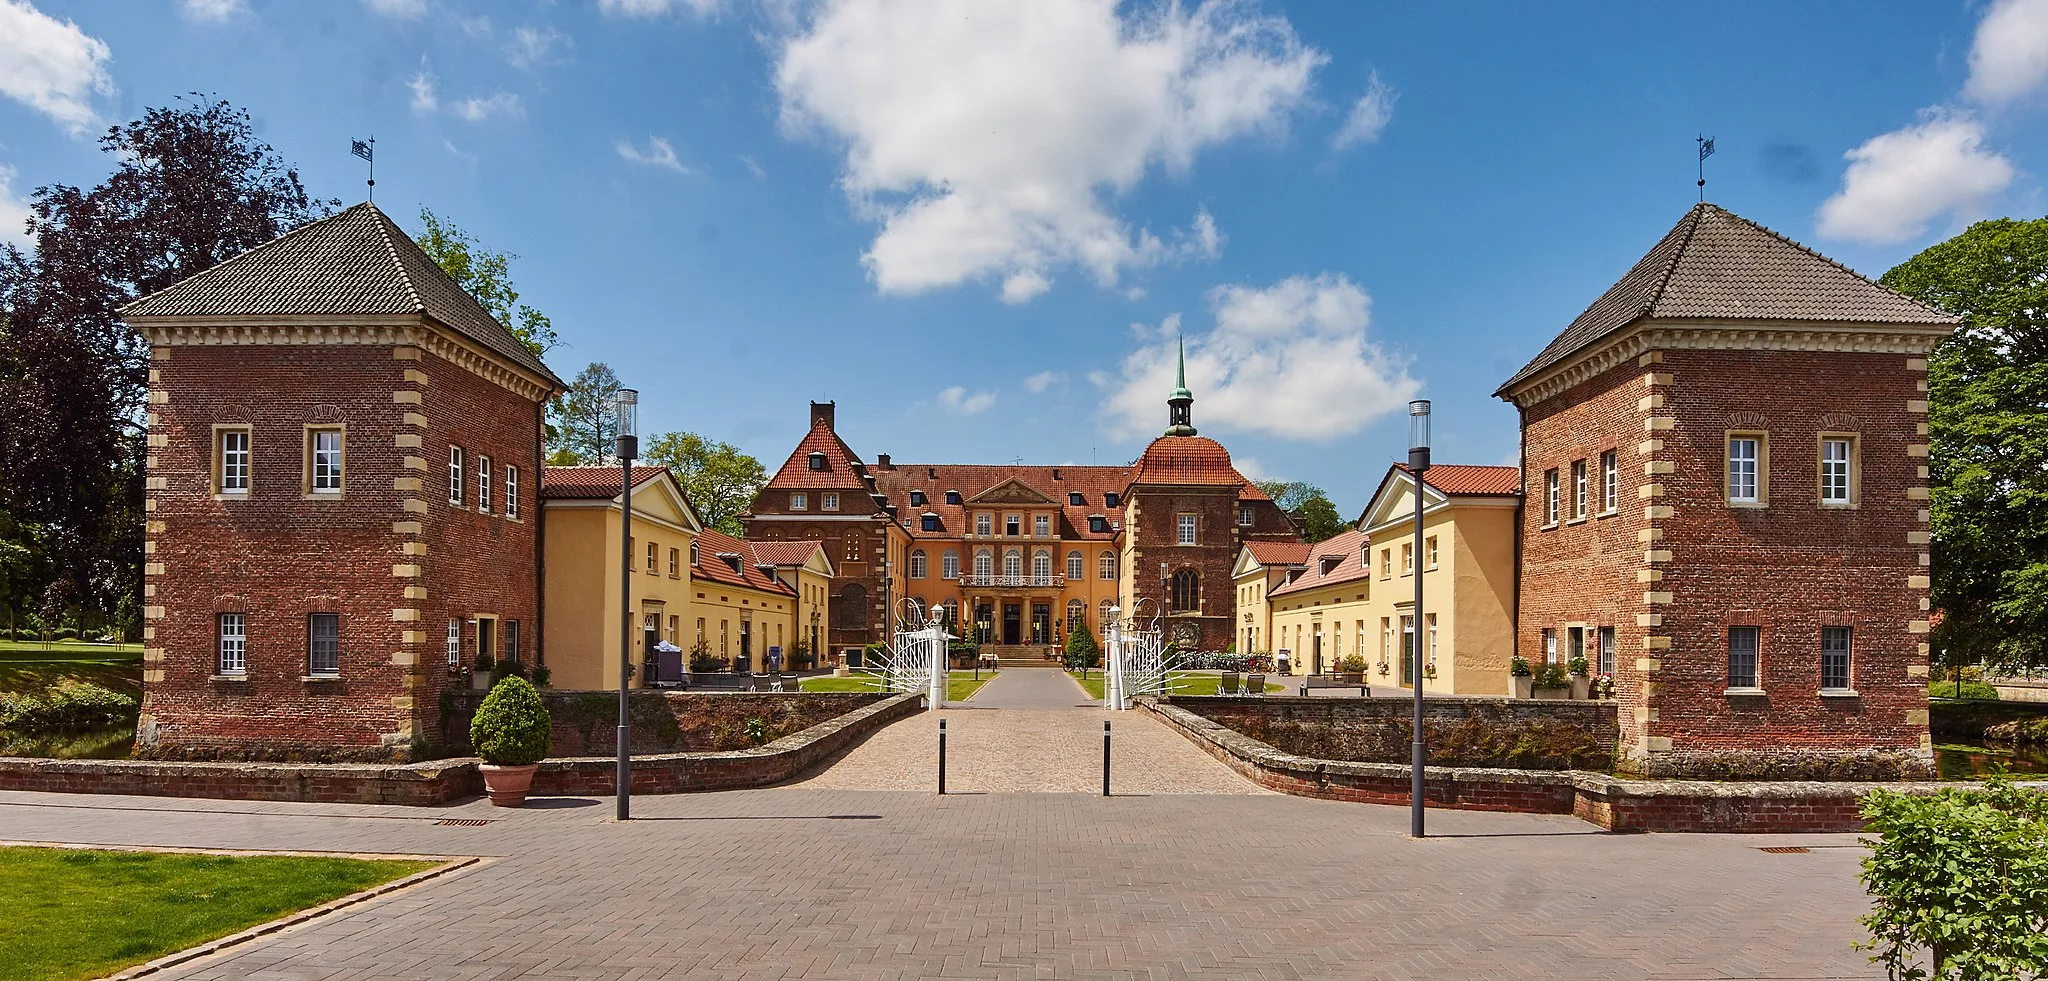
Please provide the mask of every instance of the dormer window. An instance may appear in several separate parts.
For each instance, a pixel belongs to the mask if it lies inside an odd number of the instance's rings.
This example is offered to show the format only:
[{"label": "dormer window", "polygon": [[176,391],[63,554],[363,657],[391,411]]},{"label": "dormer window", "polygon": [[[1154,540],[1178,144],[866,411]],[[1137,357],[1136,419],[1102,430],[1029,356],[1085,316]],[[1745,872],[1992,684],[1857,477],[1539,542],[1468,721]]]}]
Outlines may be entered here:
[{"label": "dormer window", "polygon": [[701,559],[701,555],[699,543],[695,540],[691,540],[689,547],[689,560],[691,565],[696,565],[700,563]]},{"label": "dormer window", "polygon": [[921,516],[922,520],[922,530],[928,532],[935,532],[939,530],[939,517],[935,514],[927,513]]},{"label": "dormer window", "polygon": [[949,490],[945,492],[945,502],[949,505],[958,505],[962,503],[962,499],[959,491],[955,490]]},{"label": "dormer window", "polygon": [[1090,532],[1099,534],[1107,531],[1107,525],[1105,517],[1101,515],[1090,515],[1088,519],[1089,529]]},{"label": "dormer window", "polygon": [[1076,492],[1069,493],[1069,505],[1077,507],[1084,506],[1085,499],[1083,494]]},{"label": "dormer window", "polygon": [[924,506],[927,502],[926,494],[921,490],[914,490],[910,492],[910,501],[913,506]]},{"label": "dormer window", "polygon": [[718,558],[723,559],[735,574],[742,574],[742,557],[737,553],[719,553]]},{"label": "dormer window", "polygon": [[1320,556],[1320,574],[1326,576],[1330,574],[1342,561],[1342,556]]},{"label": "dormer window", "polygon": [[1109,492],[1104,495],[1105,507],[1115,508],[1119,506],[1119,495],[1113,492]]},{"label": "dormer window", "polygon": [[827,469],[825,453],[818,451],[812,451],[808,456],[808,470],[816,472],[821,472]]}]

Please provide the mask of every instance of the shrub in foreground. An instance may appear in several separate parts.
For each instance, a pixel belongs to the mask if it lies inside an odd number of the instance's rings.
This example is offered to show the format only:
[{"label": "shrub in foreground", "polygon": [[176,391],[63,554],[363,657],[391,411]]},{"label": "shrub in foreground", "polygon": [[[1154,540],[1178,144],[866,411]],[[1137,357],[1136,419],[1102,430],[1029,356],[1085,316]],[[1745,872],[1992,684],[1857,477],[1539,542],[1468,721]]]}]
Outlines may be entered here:
[{"label": "shrub in foreground", "polygon": [[1877,789],[1864,798],[1862,812],[1874,837],[1862,841],[1873,851],[1863,862],[1861,878],[1873,901],[1873,911],[1862,919],[1873,939],[1858,946],[1875,951],[1870,960],[1884,965],[1891,981],[1980,981],[2048,978],[2048,797],[1995,777],[1980,789],[1950,788],[1924,797]]},{"label": "shrub in foreground", "polygon": [[532,684],[522,677],[506,677],[494,685],[484,698],[472,720],[470,730],[471,743],[479,757],[490,765],[521,766],[537,763],[545,759],[550,748],[552,723],[546,708]]}]

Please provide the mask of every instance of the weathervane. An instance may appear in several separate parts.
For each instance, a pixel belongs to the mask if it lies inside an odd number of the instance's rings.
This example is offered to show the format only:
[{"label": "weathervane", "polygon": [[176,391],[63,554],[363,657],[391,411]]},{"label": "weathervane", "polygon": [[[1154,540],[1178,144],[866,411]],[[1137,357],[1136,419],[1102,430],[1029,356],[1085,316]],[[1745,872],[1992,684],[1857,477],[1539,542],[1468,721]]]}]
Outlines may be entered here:
[{"label": "weathervane", "polygon": [[369,167],[369,178],[367,182],[369,189],[369,199],[374,201],[374,149],[375,139],[373,135],[368,141],[352,140],[351,153],[365,160]]},{"label": "weathervane", "polygon": [[1715,138],[1700,136],[1695,138],[1698,146],[1698,155],[1699,177],[1697,182],[1700,203],[1704,203],[1704,160],[1715,153]]}]

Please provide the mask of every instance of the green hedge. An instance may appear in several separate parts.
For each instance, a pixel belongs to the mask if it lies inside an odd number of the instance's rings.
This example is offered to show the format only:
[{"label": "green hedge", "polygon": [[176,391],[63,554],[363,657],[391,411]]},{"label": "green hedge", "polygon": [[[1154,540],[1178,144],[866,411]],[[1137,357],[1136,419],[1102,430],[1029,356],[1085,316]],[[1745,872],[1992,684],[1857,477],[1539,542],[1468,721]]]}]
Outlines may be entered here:
[{"label": "green hedge", "polygon": [[2000,696],[1994,685],[1980,681],[1965,680],[1959,683],[1955,681],[1938,681],[1930,683],[1928,687],[1928,697],[1973,699],[1980,700],[1998,700]]},{"label": "green hedge", "polygon": [[0,692],[0,729],[15,733],[28,733],[83,730],[132,723],[139,708],[136,698],[92,683],[66,679],[39,694],[20,692]]}]

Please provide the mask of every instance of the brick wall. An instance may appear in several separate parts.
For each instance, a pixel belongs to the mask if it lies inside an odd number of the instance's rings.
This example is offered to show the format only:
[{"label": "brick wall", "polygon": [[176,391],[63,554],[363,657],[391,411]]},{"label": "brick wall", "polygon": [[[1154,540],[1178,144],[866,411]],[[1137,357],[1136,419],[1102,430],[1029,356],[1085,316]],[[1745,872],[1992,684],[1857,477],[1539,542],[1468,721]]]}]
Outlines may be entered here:
[{"label": "brick wall", "polygon": [[[1447,697],[1425,699],[1425,739],[1431,765],[1533,769],[1605,769],[1613,766],[1616,743],[1615,706],[1610,702]],[[1411,759],[1412,701],[1400,698],[1341,699],[1272,697],[1253,699],[1225,697],[1173,697],[1169,703],[1288,753],[1321,759],[1357,762],[1401,763]]]},{"label": "brick wall", "polygon": [[[680,692],[639,689],[628,693],[632,751],[636,754],[735,750],[750,746],[744,729],[749,719],[761,719],[766,741],[774,741],[887,698],[880,693],[808,693]],[[616,754],[617,692],[542,690],[541,694],[553,724],[550,754],[559,757]],[[441,720],[441,748],[455,755],[470,753],[468,729],[484,691],[460,691],[448,700],[448,708]]]},{"label": "brick wall", "polygon": [[[1236,487],[1177,487],[1133,485],[1127,511],[1126,535],[1133,535],[1128,549],[1134,596],[1152,599],[1140,609],[1148,620],[1153,610],[1170,610],[1167,581],[1161,579],[1161,564],[1166,563],[1168,575],[1183,569],[1193,569],[1199,576],[1199,611],[1195,613],[1168,613],[1164,621],[1168,640],[1180,640],[1191,635],[1201,651],[1220,651],[1234,639],[1235,586],[1230,574],[1239,546]],[[1191,512],[1198,516],[1197,546],[1177,545],[1177,515]]]}]

